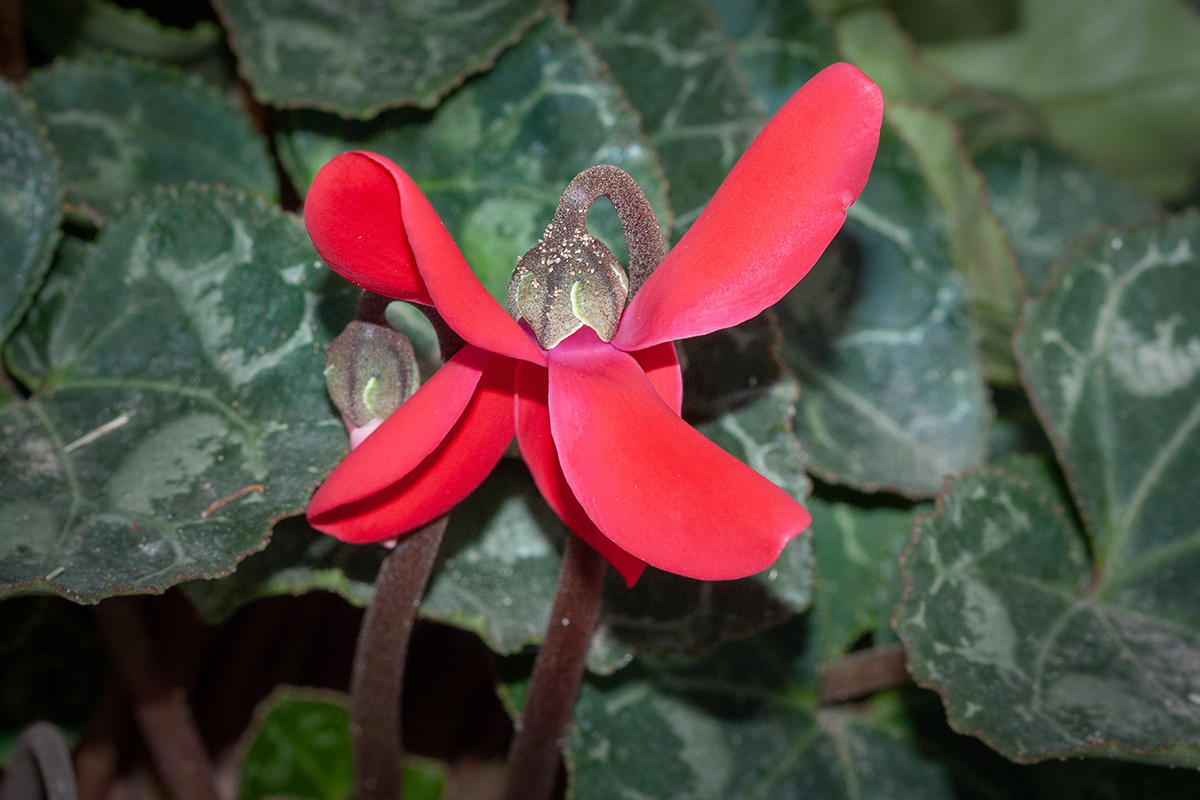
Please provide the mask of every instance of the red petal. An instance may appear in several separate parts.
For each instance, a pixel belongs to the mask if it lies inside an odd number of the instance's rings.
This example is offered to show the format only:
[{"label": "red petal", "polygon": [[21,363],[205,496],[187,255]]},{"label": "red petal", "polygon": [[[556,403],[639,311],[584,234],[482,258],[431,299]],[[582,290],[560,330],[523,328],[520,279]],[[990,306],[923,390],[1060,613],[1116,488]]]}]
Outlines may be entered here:
[{"label": "red petal", "polygon": [[401,216],[400,196],[394,181],[386,170],[362,153],[347,153],[335,157],[318,171],[305,199],[304,218],[309,235],[322,259],[339,274],[353,283],[384,296],[428,304],[432,303],[417,268]]},{"label": "red petal", "polygon": [[599,552],[621,575],[631,588],[646,568],[646,563],[624,551],[602,533],[589,518],[574,496],[563,474],[551,435],[549,411],[547,405],[547,369],[522,364],[517,371],[517,410],[516,433],[522,456],[533,476],[538,489],[551,507],[571,530]]},{"label": "red petal", "polygon": [[445,513],[478,485],[499,460],[514,433],[512,401],[514,365],[511,360],[499,359],[468,344],[360,445],[352,451],[316,493],[308,508],[308,519],[313,526],[346,541],[359,543],[383,540],[412,529]]},{"label": "red petal", "polygon": [[865,185],[877,147],[883,104],[879,89],[855,67],[837,63],[823,70],[797,91],[764,128],[727,177],[704,211],[637,293],[625,311],[612,345],[628,352],[668,341],[695,336],[739,324],[777,301],[802,278],[841,227],[848,209]]},{"label": "red petal", "polygon": [[812,521],[808,513],[782,490],[691,428],[665,405],[632,357],[604,343],[586,327],[549,352],[549,408],[552,431],[564,474],[576,498],[599,529],[617,545],[654,566],[686,576],[710,580],[740,578],[760,571],[772,564],[787,541],[802,532]]},{"label": "red petal", "polygon": [[681,411],[683,388],[682,377],[677,354],[673,342],[666,342],[643,350],[635,351],[629,354],[638,362],[658,394],[678,416]]},{"label": "red petal", "polygon": [[390,174],[399,193],[403,222],[416,263],[433,304],[452,329],[470,343],[489,351],[542,365],[545,361],[540,349],[488,292],[471,270],[455,243],[426,197],[408,175],[389,159],[374,153],[362,153]]}]

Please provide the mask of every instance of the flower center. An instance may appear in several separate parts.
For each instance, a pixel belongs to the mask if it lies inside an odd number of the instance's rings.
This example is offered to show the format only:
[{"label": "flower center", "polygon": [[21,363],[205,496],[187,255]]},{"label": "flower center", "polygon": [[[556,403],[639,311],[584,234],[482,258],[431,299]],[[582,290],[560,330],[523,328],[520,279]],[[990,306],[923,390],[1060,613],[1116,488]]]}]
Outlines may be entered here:
[{"label": "flower center", "polygon": [[[605,342],[613,340],[626,302],[665,255],[665,241],[651,207],[638,186],[626,172],[607,164],[584,170],[565,190],[553,219],[536,245],[520,258],[509,284],[508,307],[515,318],[526,321],[543,349],[551,349],[586,324]],[[609,197],[617,211],[630,251],[629,277],[605,245],[586,231],[586,214],[592,203],[601,196]]]}]

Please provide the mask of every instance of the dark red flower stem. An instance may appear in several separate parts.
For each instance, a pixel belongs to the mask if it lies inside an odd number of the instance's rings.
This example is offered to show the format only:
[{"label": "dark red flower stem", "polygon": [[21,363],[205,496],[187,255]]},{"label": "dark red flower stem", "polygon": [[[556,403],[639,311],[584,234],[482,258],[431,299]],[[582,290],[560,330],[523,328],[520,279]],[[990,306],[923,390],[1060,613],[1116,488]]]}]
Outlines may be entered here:
[{"label": "dark red flower stem", "polygon": [[351,682],[350,712],[355,764],[356,800],[396,800],[403,797],[401,774],[402,743],[400,725],[400,710],[407,651],[417,609],[432,571],[447,522],[447,516],[443,516],[402,537],[382,563],[375,582],[374,594],[361,624],[354,660]]},{"label": "dark red flower stem", "polygon": [[218,800],[210,759],[196,727],[182,688],[172,685],[161,673],[153,646],[134,600],[126,598],[110,598],[97,605],[94,612],[105,646],[125,680],[134,699],[136,719],[159,775],[174,800]]},{"label": "dark red flower stem", "polygon": [[585,228],[586,216],[592,204],[601,196],[607,197],[612,203],[618,215],[627,244],[630,262],[628,272],[628,298],[632,297],[666,255],[666,245],[661,228],[647,199],[632,177],[619,168],[609,165],[598,165],[585,170],[575,177],[564,191],[554,216],[553,225],[556,230],[567,231]]},{"label": "dark red flower stem", "polygon": [[0,784],[0,800],[20,800],[24,798],[44,798],[48,800],[76,800],[78,795],[70,751],[63,735],[57,727],[49,722],[42,721],[33,723],[22,731],[16,743],[3,780]]},{"label": "dark red flower stem", "polygon": [[21,9],[21,0],[0,0],[0,75],[20,87],[26,72],[26,56],[22,34]]},{"label": "dark red flower stem", "polygon": [[904,685],[912,681],[907,669],[907,658],[902,644],[897,643],[852,652],[824,667],[820,679],[818,694],[820,705],[829,705],[864,696],[880,690]]},{"label": "dark red flower stem", "polygon": [[549,800],[555,786],[563,736],[570,721],[582,680],[588,649],[599,614],[607,563],[599,553],[573,533],[568,532],[555,598],[546,635],[535,662],[525,706],[516,726],[516,734],[508,756],[509,773],[504,800]]}]

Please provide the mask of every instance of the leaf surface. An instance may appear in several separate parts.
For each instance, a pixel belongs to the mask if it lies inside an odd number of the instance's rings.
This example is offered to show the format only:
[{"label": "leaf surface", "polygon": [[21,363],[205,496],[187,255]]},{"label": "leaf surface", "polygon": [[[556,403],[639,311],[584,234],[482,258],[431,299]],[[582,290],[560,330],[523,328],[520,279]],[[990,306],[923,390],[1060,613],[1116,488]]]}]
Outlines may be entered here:
[{"label": "leaf surface", "polygon": [[1200,448],[1195,445],[1200,418],[1200,319],[1191,300],[1200,290],[1200,215],[1191,212],[1130,228],[1110,230],[1075,250],[1057,269],[1043,296],[1027,304],[1016,344],[1026,386],[1053,441],[1084,530],[1078,531],[1057,488],[1028,469],[1020,479],[998,471],[967,476],[954,482],[937,515],[921,524],[904,563],[909,588],[896,616],[916,679],[942,692],[953,725],[981,737],[1010,758],[1027,761],[1072,754],[1112,755],[1178,765],[1200,766],[1200,603],[1193,576],[1200,563],[1200,511],[1192,500],[1200,489]]},{"label": "leaf surface", "polygon": [[940,491],[943,477],[983,463],[990,417],[979,356],[974,346],[967,297],[951,263],[940,225],[941,212],[922,179],[911,150],[885,129],[871,179],[850,212],[846,226],[810,273],[775,307],[784,336],[783,359],[801,383],[800,399],[794,424],[808,469],[826,479],[870,490],[886,488],[914,497],[933,497]]},{"label": "leaf surface", "polygon": [[41,131],[29,105],[9,82],[0,81],[0,254],[0,345],[6,340],[35,294],[50,263],[59,238],[60,206],[63,195],[58,166],[49,144]]},{"label": "leaf surface", "polygon": [[150,64],[116,58],[96,56],[60,61],[30,74],[24,88],[63,163],[62,177],[66,190],[66,201],[98,223],[120,210],[129,198],[149,192],[156,185],[192,182],[224,185],[258,192],[274,200],[278,193],[275,173],[264,141],[229,100],[198,80]]},{"label": "leaf surface", "polygon": [[532,24],[554,5],[546,0],[499,0],[487,3],[459,0],[429,4],[367,0],[346,6],[331,6],[318,0],[220,0],[217,4],[231,33],[231,45],[239,59],[239,66],[261,103],[287,107],[314,107],[351,117],[370,118],[382,110],[403,105],[434,106],[467,76],[488,68],[500,52],[522,36]]},{"label": "leaf surface", "polygon": [[190,187],[161,189],[107,226],[94,246],[71,246],[10,345],[7,367],[35,391],[27,402],[0,407],[1,507],[10,524],[0,536],[2,594],[36,590],[90,603],[116,593],[159,592],[181,580],[227,573],[243,556],[262,547],[273,520],[302,509],[312,488],[346,451],[346,431],[327,400],[323,377],[323,347],[352,315],[356,292],[322,265],[295,219],[267,207],[264,199],[229,190]]}]

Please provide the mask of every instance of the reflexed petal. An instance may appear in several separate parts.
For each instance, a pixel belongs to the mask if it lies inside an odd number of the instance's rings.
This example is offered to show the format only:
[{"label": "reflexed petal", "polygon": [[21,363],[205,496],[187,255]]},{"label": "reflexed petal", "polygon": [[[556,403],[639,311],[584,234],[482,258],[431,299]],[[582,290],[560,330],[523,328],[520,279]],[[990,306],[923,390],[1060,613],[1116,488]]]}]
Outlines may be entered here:
[{"label": "reflexed petal", "polygon": [[651,565],[686,576],[710,580],[744,577],[769,567],[788,540],[802,532],[810,522],[809,514],[785,492],[688,426],[665,405],[632,357],[600,341],[590,329],[583,329],[549,352],[549,408],[552,433],[564,474],[574,494],[596,526],[619,546]]},{"label": "reflexed petal", "polygon": [[675,347],[671,341],[629,353],[646,373],[647,377],[659,395],[678,416],[681,410],[683,390],[682,375]]},{"label": "reflexed petal", "polygon": [[597,529],[573,495],[562,472],[551,435],[549,413],[547,405],[547,372],[545,368],[522,364],[517,369],[517,409],[516,432],[522,456],[544,498],[568,527],[595,549],[621,574],[628,586],[632,587],[645,569],[646,563],[624,551]]},{"label": "reflexed petal", "polygon": [[[510,359],[493,358],[479,382],[477,390],[459,419],[434,450],[409,473],[381,491],[357,501],[316,513],[310,504],[308,519],[315,528],[352,544],[381,541],[409,531],[438,517],[460,502],[484,480],[501,458],[514,434],[513,400],[515,365]],[[385,432],[381,426],[358,450],[362,449]]]},{"label": "reflexed petal", "polygon": [[403,222],[416,263],[433,304],[449,326],[465,340],[485,350],[539,364],[546,363],[540,349],[519,327],[516,321],[494,299],[475,276],[429,201],[408,175],[389,159],[373,153],[363,153],[390,174],[399,193]]},{"label": "reflexed petal", "polygon": [[304,218],[309,235],[322,259],[339,274],[353,283],[384,296],[428,304],[432,302],[418,271],[401,216],[399,191],[389,172],[363,153],[345,153],[334,158],[318,171],[305,199]]},{"label": "reflexed petal", "polygon": [[[476,394],[486,367],[498,359],[493,355],[467,344],[423,386],[356,447],[351,452],[318,490],[308,507],[309,520],[325,518],[342,507],[362,501],[387,489],[411,474],[440,446],[460,419]],[[399,531],[387,530],[379,538],[385,538]]]},{"label": "reflexed petal", "polygon": [[823,70],[797,91],[764,128],[731,171],[701,215],[641,287],[625,311],[612,345],[629,352],[659,343],[708,333],[746,321],[777,301],[802,278],[841,227],[848,209],[865,185],[877,147],[883,104],[878,88],[854,66],[837,63]]}]

